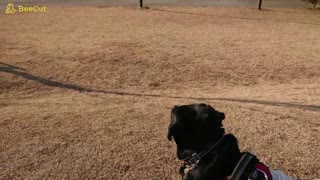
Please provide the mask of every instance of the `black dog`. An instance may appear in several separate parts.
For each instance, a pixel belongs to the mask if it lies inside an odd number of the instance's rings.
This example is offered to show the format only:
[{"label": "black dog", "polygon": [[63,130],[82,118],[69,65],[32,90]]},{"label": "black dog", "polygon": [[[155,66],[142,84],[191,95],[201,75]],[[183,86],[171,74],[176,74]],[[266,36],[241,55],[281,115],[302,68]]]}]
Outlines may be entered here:
[{"label": "black dog", "polygon": [[231,134],[226,135],[222,123],[225,118],[224,113],[217,111],[209,105],[203,104],[192,104],[190,105],[176,106],[172,109],[171,116],[171,120],[168,132],[168,139],[171,141],[173,137],[177,145],[177,157],[184,162],[179,171],[183,180],[213,180],[230,179],[234,180],[239,179],[264,179],[269,180],[282,179],[286,179],[290,178],[281,173],[275,171],[273,175],[270,170],[253,155],[249,153],[241,153],[238,147],[237,139]]}]

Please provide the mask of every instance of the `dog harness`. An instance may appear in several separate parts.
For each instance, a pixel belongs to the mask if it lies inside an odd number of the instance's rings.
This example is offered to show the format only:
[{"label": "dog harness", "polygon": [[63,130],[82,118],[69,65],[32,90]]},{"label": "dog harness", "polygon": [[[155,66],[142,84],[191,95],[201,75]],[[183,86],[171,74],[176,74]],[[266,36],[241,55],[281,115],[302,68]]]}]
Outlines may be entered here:
[{"label": "dog harness", "polygon": [[268,167],[259,161],[256,156],[248,152],[244,152],[240,160],[236,166],[232,174],[228,177],[224,177],[223,179],[232,180],[249,179],[247,180],[272,180],[272,175]]},{"label": "dog harness", "polygon": [[[244,152],[240,160],[237,164],[231,175],[232,176],[224,177],[223,176],[222,180],[239,180],[243,179],[254,180],[273,180],[272,177],[271,173],[268,167],[259,161],[256,156],[248,152]],[[219,141],[212,146],[198,154],[194,153],[189,157],[185,159],[183,159],[183,167],[185,168],[179,169],[185,174],[186,174],[191,171],[192,171],[197,167],[200,162],[201,158],[202,158],[211,151],[223,140],[224,136],[219,140]]]}]

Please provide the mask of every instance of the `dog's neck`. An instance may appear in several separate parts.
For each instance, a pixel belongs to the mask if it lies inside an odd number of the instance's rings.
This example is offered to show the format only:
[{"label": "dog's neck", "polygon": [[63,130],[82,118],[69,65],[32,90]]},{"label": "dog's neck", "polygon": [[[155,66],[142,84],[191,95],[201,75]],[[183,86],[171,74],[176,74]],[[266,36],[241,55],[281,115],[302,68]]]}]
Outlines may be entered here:
[{"label": "dog's neck", "polygon": [[190,179],[221,179],[224,177],[231,175],[232,172],[241,158],[241,154],[237,144],[237,139],[233,135],[229,134],[225,135],[223,139],[215,149],[202,158],[197,168],[190,172],[187,173],[179,171],[182,173],[185,180]]}]

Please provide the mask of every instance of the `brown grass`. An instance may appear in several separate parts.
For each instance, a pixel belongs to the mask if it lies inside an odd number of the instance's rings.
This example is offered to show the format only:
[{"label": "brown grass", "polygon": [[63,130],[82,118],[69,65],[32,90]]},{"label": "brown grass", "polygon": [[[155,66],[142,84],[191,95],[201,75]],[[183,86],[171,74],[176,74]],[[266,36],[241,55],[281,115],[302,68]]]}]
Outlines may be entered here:
[{"label": "brown grass", "polygon": [[[282,170],[296,178],[312,178],[319,177],[320,147],[320,79],[320,27],[318,11],[291,9],[272,9],[261,11],[244,8],[229,8],[153,7],[147,11],[134,8],[111,7],[105,8],[84,7],[68,8],[50,7],[47,14],[28,14],[0,15],[0,114],[0,179],[41,179],[46,178],[59,179],[63,178],[80,179],[96,178],[111,179],[178,179],[178,162],[175,156],[175,145],[165,140],[170,110],[173,105],[200,102],[208,103],[226,113],[225,129],[237,136],[242,150],[248,150],[258,155],[261,160],[273,168]],[[197,99],[191,97],[202,97]]]}]

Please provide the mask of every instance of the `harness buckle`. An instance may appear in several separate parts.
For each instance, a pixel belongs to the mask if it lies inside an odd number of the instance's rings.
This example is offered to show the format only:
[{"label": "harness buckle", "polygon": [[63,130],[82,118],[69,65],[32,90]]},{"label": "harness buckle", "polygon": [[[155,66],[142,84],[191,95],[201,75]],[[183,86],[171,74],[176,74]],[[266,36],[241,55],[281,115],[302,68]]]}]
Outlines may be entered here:
[{"label": "harness buckle", "polygon": [[184,172],[187,173],[194,170],[196,167],[197,169],[197,167],[199,163],[201,158],[200,157],[197,153],[193,153],[188,161],[185,169]]},{"label": "harness buckle", "polygon": [[201,158],[200,157],[197,153],[193,153],[189,161],[190,164],[198,164]]}]

